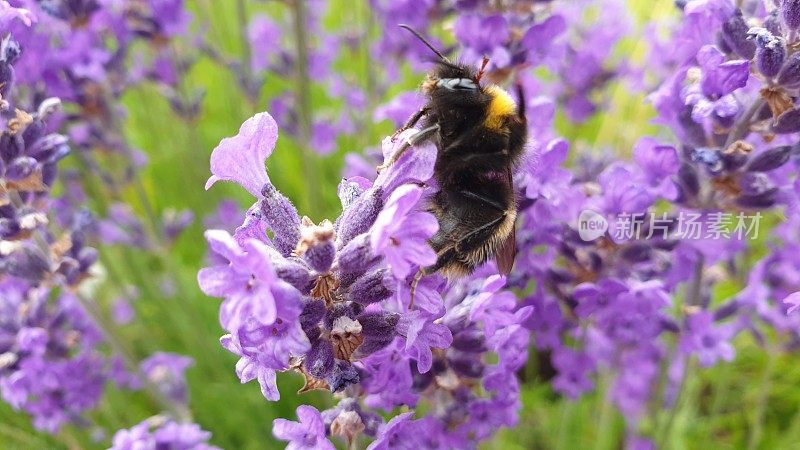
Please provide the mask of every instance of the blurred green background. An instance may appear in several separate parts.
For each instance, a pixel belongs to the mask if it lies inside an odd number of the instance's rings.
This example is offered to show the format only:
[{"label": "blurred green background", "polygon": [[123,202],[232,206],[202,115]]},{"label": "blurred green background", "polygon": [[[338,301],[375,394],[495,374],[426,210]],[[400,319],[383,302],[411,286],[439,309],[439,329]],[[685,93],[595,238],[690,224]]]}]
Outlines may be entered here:
[{"label": "blurred green background", "polygon": [[[222,331],[217,320],[219,300],[205,297],[197,288],[196,275],[206,255],[203,220],[224,199],[234,199],[245,209],[253,199],[240,187],[224,183],[204,192],[210,152],[222,138],[236,133],[241,122],[266,107],[266,99],[287,87],[285,80],[269,77],[260,99],[248,98],[238,89],[231,72],[203,58],[192,69],[184,82],[186,90],[202,86],[206,91],[199,119],[189,123],[177,117],[156,89],[144,87],[129,93],[124,99],[128,112],[126,131],[131,144],[147,153],[151,161],[138,177],[145,196],[133,186],[123,196],[143,218],[149,203],[158,214],[168,208],[191,209],[196,219],[173,246],[161,246],[155,254],[120,246],[101,249],[106,275],[95,294],[95,300],[108,315],[111,300],[127,285],[138,286],[142,297],[132,303],[138,315],[133,323],[116,329],[127,351],[138,361],[159,350],[190,355],[196,363],[188,372],[191,410],[197,423],[213,433],[212,443],[227,449],[283,448],[270,434],[274,417],[295,418],[294,408],[302,402],[324,407],[332,402],[325,393],[293,394],[302,384],[300,377],[289,373],[279,377],[282,400],[272,403],[263,399],[256,382],[241,386],[234,372],[235,358],[217,344]],[[736,362],[701,371],[690,366],[687,386],[675,409],[662,413],[652,426],[664,448],[679,449],[733,448],[785,449],[800,448],[800,365],[794,357],[760,351],[749,335],[739,337]],[[524,372],[523,404],[518,428],[503,431],[483,448],[510,449],[614,449],[622,446],[625,423],[609,402],[608,389],[572,403],[554,394],[538,367],[539,358],[532,356]],[[282,136],[267,166],[271,179],[306,214],[316,221],[338,215],[339,204],[335,194],[345,153],[376,145],[393,130],[390,123],[370,124],[367,129],[356,137],[340,139],[337,153],[307,162],[296,143]],[[56,437],[33,431],[29,419],[0,402],[0,448],[104,448],[117,429],[128,428],[160,410],[144,392],[119,391],[110,387],[99,408],[89,416],[97,426],[67,426]],[[573,143],[573,152],[611,150],[626,154],[639,136],[659,131],[648,122],[653,115],[642,94],[629,92],[624,86],[610,85],[608,111],[577,127],[558,117],[557,130]],[[234,1],[197,0],[188,2],[195,16],[208,23],[207,36],[228,54],[243,52],[241,29]],[[366,27],[370,17],[367,1],[334,0],[324,23],[334,29],[348,23]],[[629,1],[642,27],[647,21],[667,19],[673,9],[672,0]],[[337,68],[355,81],[365,80],[371,63],[364,52],[353,52]],[[616,57],[640,63],[648,51],[634,33],[616,50]],[[421,75],[407,71],[380,102],[417,85]],[[102,186],[95,183],[90,207],[103,212],[110,201]],[[247,1],[247,14],[284,7],[278,2]],[[311,95],[314,107],[337,107],[317,86]],[[319,192],[311,192],[303,170],[310,163],[319,185]],[[717,292],[719,299],[732,295],[741,287],[730,283]],[[165,280],[175,285],[174,295],[161,287]]]}]

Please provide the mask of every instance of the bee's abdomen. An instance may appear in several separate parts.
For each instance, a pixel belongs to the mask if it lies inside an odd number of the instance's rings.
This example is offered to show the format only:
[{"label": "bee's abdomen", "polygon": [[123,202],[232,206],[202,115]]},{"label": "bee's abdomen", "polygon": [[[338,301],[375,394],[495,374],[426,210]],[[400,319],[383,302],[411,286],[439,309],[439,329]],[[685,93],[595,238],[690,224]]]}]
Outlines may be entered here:
[{"label": "bee's abdomen", "polygon": [[512,190],[509,188],[507,178],[497,173],[497,177],[487,174],[481,178],[465,180],[461,185],[448,185],[434,197],[431,210],[436,216],[441,227],[430,243],[439,256],[436,265],[428,269],[429,272],[440,271],[449,278],[463,276],[470,273],[478,266],[494,256],[502,244],[512,232],[517,212]]}]

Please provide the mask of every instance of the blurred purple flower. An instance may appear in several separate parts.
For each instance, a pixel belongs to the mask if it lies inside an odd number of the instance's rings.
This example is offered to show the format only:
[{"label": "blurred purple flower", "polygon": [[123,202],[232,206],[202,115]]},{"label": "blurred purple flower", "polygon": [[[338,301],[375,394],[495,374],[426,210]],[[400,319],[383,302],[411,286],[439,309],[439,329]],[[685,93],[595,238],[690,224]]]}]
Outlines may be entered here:
[{"label": "blurred purple flower", "polygon": [[325,425],[318,410],[310,406],[302,405],[297,408],[296,412],[299,422],[295,422],[279,418],[274,420],[272,432],[278,439],[290,442],[286,449],[297,450],[303,449],[324,450],[335,450],[334,445],[327,439],[326,434]]},{"label": "blurred purple flower", "polygon": [[211,433],[200,428],[196,423],[179,423],[165,417],[155,416],[140,423],[129,429],[123,429],[115,432],[110,450],[133,450],[154,448],[161,449],[190,450],[220,450],[216,447],[211,445],[207,442],[211,437]]},{"label": "blurred purple flower", "polygon": [[681,338],[680,347],[683,352],[697,355],[701,365],[707,367],[714,365],[718,360],[731,361],[735,357],[735,351],[730,341],[734,335],[730,327],[723,325],[715,325],[712,316],[706,312],[699,312],[689,316],[686,321],[687,333]]},{"label": "blurred purple flower", "polygon": [[185,356],[169,353],[161,352],[157,352],[152,355],[141,362],[140,367],[141,371],[161,392],[165,397],[180,404],[188,405],[188,394],[187,385],[185,377],[185,371],[195,363],[191,358]]}]

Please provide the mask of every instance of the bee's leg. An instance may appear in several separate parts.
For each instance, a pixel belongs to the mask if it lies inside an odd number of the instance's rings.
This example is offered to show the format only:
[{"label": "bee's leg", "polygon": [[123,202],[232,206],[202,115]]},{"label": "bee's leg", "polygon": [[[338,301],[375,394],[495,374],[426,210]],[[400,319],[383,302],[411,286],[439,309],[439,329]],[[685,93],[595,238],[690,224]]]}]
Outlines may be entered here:
[{"label": "bee's leg", "polygon": [[471,199],[479,201],[501,212],[505,212],[506,208],[498,202],[476,193],[471,191],[462,190],[459,193]]},{"label": "bee's leg", "polygon": [[457,253],[464,253],[472,250],[475,245],[474,241],[479,243],[484,241],[483,237],[487,235],[491,235],[496,227],[497,227],[507,218],[507,213],[504,212],[495,218],[489,220],[485,223],[467,233],[459,238],[454,247]]},{"label": "bee's leg", "polygon": [[430,274],[435,273],[441,269],[448,264],[448,262],[456,257],[454,246],[452,244],[437,253],[437,261],[434,265],[426,267],[423,270],[425,274]]},{"label": "bee's leg", "polygon": [[[489,220],[483,224],[441,247],[437,252],[437,260],[435,264],[423,269],[423,275],[431,274],[443,270],[446,277],[464,275],[470,273],[472,268],[484,262],[491,256],[487,253],[481,259],[469,256],[486,243],[486,239],[494,233],[497,227],[502,226],[507,214],[504,212]],[[431,239],[435,242],[439,233]]]},{"label": "bee's leg", "polygon": [[430,138],[434,134],[439,131],[439,125],[435,124],[416,133],[412,136],[406,139],[406,140],[400,147],[385,163],[378,166],[377,171],[379,172],[395,163],[408,149]]},{"label": "bee's leg", "polygon": [[412,282],[410,292],[410,300],[409,304],[408,309],[411,310],[414,304],[415,294],[418,284],[422,277],[426,275],[426,269],[420,268],[416,274]]},{"label": "bee's leg", "polygon": [[426,105],[419,110],[407,120],[408,121],[391,136],[391,140],[395,141],[396,137],[400,135],[403,132],[411,128],[431,109]]}]

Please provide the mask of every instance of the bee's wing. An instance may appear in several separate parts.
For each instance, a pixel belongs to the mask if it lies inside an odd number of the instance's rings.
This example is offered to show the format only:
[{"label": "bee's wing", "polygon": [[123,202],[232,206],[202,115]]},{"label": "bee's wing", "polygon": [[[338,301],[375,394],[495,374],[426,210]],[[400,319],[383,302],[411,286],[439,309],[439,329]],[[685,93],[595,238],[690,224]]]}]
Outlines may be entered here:
[{"label": "bee's wing", "polygon": [[[511,232],[499,248],[495,257],[499,272],[503,275],[508,275],[512,269],[514,264],[516,253],[516,241],[515,226],[511,228]],[[506,172],[512,190],[513,192],[513,182],[512,169],[508,168]]]},{"label": "bee's wing", "polygon": [[499,271],[502,275],[508,275],[511,271],[514,264],[516,253],[516,244],[515,231],[513,228],[510,234],[502,244],[497,253],[495,258]]}]

